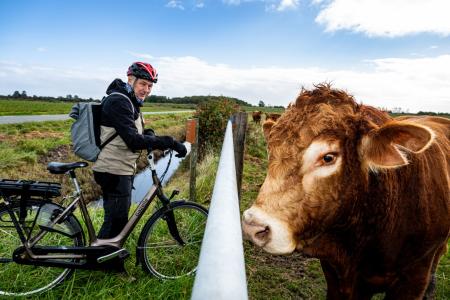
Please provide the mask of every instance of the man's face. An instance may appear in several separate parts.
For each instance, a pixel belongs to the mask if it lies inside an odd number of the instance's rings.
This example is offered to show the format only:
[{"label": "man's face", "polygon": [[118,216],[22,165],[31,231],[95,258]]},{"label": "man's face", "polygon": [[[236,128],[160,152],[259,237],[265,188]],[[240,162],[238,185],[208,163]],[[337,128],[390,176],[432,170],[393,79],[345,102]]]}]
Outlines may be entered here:
[{"label": "man's face", "polygon": [[134,92],[137,98],[141,99],[145,99],[151,92],[153,86],[153,82],[150,81],[145,79],[138,78],[134,83],[132,86],[133,86]]}]

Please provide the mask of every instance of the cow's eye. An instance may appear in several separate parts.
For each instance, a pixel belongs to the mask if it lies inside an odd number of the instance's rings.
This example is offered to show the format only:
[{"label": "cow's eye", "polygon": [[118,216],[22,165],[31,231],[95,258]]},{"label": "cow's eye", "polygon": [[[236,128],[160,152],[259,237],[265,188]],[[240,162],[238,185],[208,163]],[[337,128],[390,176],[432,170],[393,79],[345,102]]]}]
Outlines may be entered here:
[{"label": "cow's eye", "polygon": [[326,164],[332,164],[336,159],[336,154],[332,153],[327,153],[329,154],[325,154],[322,158],[323,163]]}]

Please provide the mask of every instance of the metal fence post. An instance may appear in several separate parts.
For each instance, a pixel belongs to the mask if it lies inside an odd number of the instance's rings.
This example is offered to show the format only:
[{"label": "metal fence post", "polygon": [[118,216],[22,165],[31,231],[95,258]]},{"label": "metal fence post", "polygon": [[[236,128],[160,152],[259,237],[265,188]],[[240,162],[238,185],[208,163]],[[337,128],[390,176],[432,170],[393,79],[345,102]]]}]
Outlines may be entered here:
[{"label": "metal fence post", "polygon": [[186,124],[186,141],[191,143],[190,162],[190,175],[189,196],[189,200],[195,202],[196,200],[196,169],[198,154],[198,119],[189,119]]},{"label": "metal fence post", "polygon": [[239,112],[234,114],[232,118],[233,124],[233,133],[234,149],[236,172],[237,182],[237,186],[239,199],[241,199],[241,190],[243,167],[244,158],[245,142],[247,125],[247,121],[248,117],[246,112]]},{"label": "metal fence post", "polygon": [[200,257],[191,299],[198,300],[212,299],[217,300],[247,300],[248,296],[243,249],[242,233],[236,179],[236,175],[231,121],[228,122],[217,173],[207,222],[201,249]]}]

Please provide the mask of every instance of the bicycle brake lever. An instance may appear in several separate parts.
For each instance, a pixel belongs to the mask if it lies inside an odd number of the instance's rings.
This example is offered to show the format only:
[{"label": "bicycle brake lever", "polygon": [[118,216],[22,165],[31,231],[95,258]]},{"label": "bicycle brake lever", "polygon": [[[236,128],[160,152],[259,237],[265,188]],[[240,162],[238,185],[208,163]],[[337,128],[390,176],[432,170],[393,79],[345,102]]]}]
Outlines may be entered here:
[{"label": "bicycle brake lever", "polygon": [[181,192],[177,189],[174,189],[170,197],[169,196],[169,201],[174,197],[180,193]]}]

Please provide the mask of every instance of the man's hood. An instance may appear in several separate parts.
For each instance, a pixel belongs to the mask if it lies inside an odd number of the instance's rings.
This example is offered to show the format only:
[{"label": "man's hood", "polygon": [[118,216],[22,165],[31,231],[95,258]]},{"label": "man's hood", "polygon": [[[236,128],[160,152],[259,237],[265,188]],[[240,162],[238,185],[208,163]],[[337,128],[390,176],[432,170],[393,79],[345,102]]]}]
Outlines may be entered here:
[{"label": "man's hood", "polygon": [[113,92],[118,92],[126,95],[131,96],[128,92],[126,88],[126,83],[124,82],[120,79],[115,79],[108,87],[106,93],[108,95],[109,95]]}]

